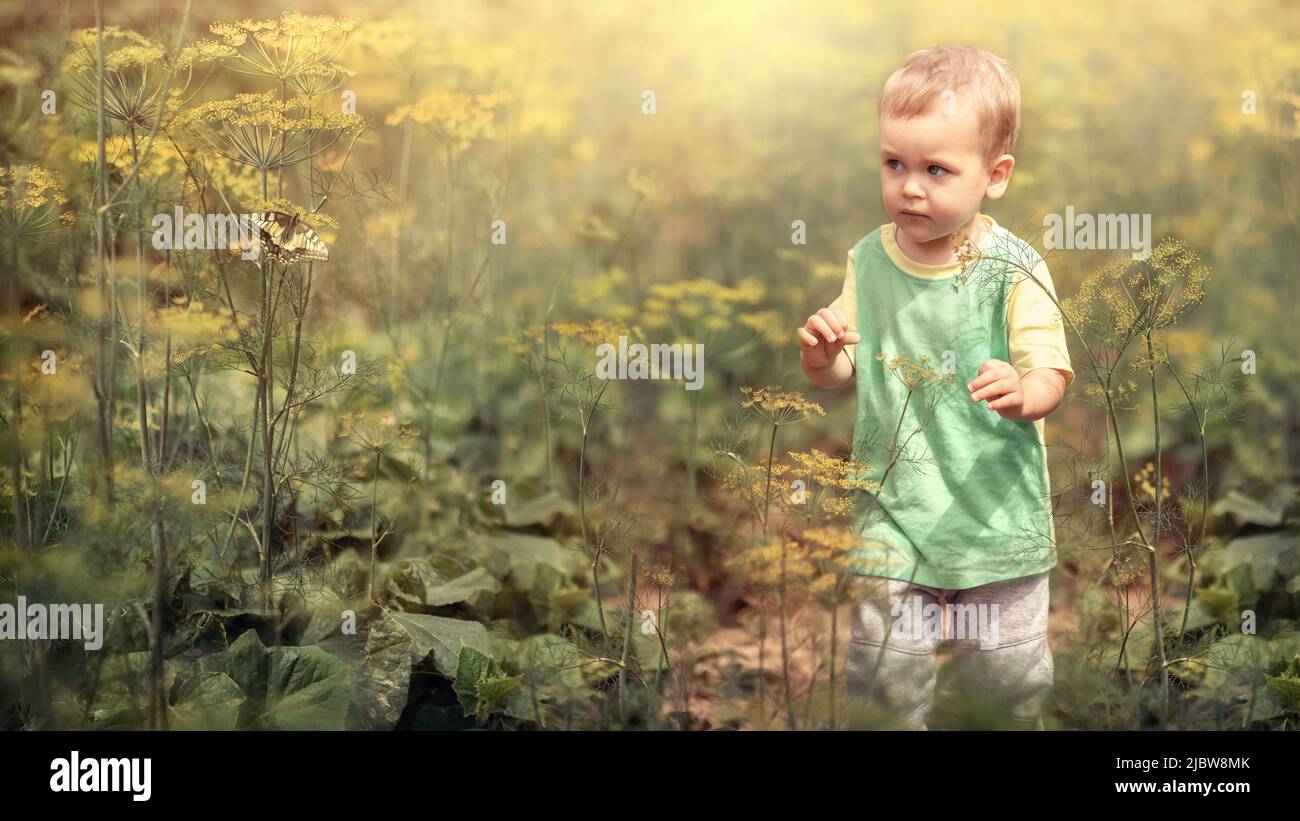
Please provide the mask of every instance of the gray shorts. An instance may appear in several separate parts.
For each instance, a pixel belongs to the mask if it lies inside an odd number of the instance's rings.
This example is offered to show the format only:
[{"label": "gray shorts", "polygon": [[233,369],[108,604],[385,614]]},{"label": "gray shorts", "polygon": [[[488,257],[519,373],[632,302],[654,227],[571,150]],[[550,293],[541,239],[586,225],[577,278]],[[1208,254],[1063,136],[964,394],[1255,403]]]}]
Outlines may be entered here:
[{"label": "gray shorts", "polygon": [[943,589],[877,577],[863,577],[864,593],[852,603],[851,640],[846,660],[846,683],[857,726],[924,730],[932,707],[936,685],[935,656],[940,641],[949,641],[954,689],[970,709],[978,710],[977,726],[1016,729],[1043,729],[1040,711],[1053,683],[1054,666],[1047,640],[1050,571],[966,589]]}]

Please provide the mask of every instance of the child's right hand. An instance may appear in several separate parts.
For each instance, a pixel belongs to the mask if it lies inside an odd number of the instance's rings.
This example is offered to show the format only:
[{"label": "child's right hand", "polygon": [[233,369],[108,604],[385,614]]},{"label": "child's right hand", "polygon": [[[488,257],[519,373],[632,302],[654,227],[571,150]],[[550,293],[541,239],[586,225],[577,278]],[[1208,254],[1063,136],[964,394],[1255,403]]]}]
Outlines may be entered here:
[{"label": "child's right hand", "polygon": [[860,336],[857,332],[849,331],[847,318],[838,308],[834,309],[828,307],[820,310],[809,317],[805,325],[797,330],[801,345],[801,359],[809,368],[822,368],[832,363],[846,345],[860,343]]}]

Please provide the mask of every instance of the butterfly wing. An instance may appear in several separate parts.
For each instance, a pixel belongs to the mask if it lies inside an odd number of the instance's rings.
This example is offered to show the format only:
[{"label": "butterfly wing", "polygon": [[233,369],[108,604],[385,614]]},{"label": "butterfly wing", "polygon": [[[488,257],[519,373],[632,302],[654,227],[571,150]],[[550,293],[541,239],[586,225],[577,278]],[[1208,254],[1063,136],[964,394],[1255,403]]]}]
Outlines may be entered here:
[{"label": "butterfly wing", "polygon": [[294,260],[303,259],[322,262],[328,260],[328,250],[325,244],[313,230],[296,217],[280,212],[262,212],[255,214],[254,219],[258,226],[261,239],[273,255],[290,258]]},{"label": "butterfly wing", "polygon": [[289,215],[278,212],[258,212],[253,214],[253,219],[258,229],[260,241],[266,248],[268,253],[277,256],[281,254],[286,229],[293,220]]},{"label": "butterfly wing", "polygon": [[290,254],[298,258],[314,261],[328,261],[328,250],[326,246],[313,229],[298,220],[288,232],[288,239],[283,244],[285,253]]}]

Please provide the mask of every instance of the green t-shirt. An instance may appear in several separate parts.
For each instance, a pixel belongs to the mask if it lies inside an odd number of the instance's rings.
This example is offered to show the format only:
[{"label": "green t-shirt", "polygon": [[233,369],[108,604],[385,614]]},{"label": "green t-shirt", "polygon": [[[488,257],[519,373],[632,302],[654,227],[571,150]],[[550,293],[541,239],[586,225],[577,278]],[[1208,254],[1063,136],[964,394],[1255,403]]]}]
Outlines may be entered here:
[{"label": "green t-shirt", "polygon": [[[1015,271],[999,259],[1035,262],[1040,259],[1031,247],[1004,231],[985,238],[984,257],[963,275],[924,279],[901,270],[885,252],[879,227],[856,244],[857,329],[862,338],[856,349],[857,410],[853,448],[855,458],[869,466],[861,477],[884,483],[877,502],[867,499],[859,507],[853,525],[864,541],[853,553],[858,573],[905,580],[937,588],[962,589],[1043,572],[1055,566],[1056,556],[1045,448],[1038,425],[1008,419],[971,400],[966,387],[987,359],[1010,361],[1006,306]],[[930,369],[927,375],[895,359]]]}]

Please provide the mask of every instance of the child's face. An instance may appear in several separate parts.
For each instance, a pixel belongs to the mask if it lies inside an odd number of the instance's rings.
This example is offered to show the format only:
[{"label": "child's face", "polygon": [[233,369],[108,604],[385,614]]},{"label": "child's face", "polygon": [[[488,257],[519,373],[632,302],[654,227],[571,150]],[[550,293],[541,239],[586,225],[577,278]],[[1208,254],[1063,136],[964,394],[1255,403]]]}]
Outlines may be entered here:
[{"label": "child's face", "polygon": [[996,199],[1003,193],[1013,160],[1008,154],[994,161],[987,158],[980,143],[977,113],[968,105],[949,103],[949,98],[923,115],[908,119],[882,116],[880,127],[882,200],[890,219],[916,244],[934,241],[968,225],[975,217],[986,195]]}]

